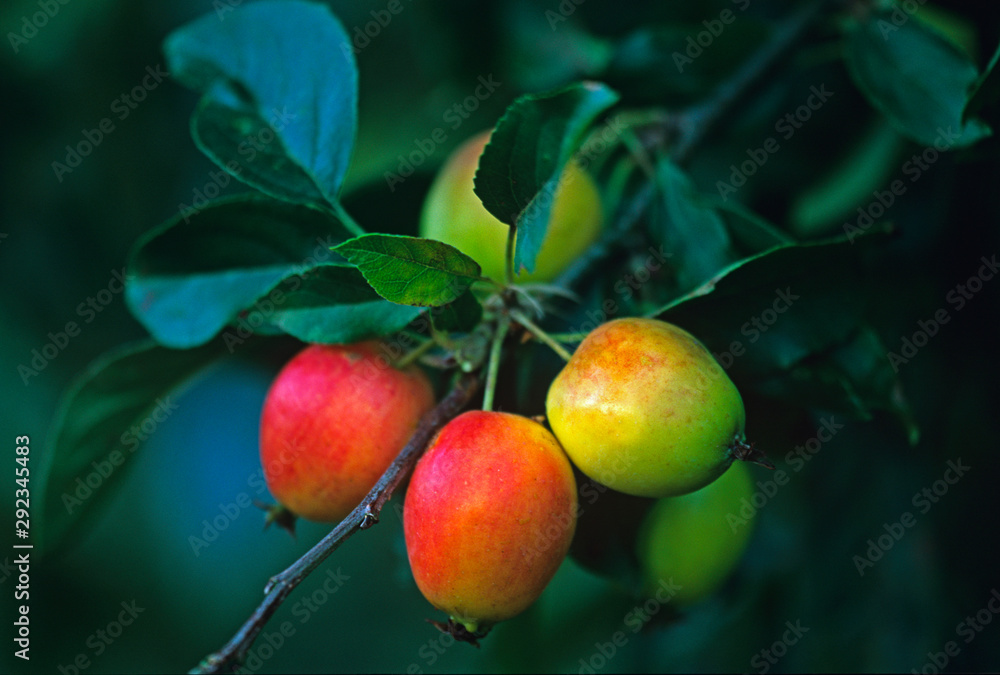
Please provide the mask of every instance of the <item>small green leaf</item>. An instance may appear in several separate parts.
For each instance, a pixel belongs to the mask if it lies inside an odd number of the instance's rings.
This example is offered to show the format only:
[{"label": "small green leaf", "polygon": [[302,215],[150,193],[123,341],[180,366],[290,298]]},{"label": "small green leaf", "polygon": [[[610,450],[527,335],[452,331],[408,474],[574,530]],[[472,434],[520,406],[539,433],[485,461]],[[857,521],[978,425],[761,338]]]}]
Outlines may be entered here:
[{"label": "small green leaf", "polygon": [[301,274],[286,279],[267,294],[276,308],[267,318],[272,325],[301,340],[310,343],[345,344],[369,338],[386,336],[403,328],[421,313],[421,308],[392,303],[379,296],[366,281],[357,268],[344,265],[321,265]]},{"label": "small green leaf", "polygon": [[873,12],[848,33],[845,48],[847,63],[853,79],[872,104],[884,114],[901,133],[922,144],[934,145],[940,150],[967,146],[993,133],[987,125],[979,119],[965,119],[963,115],[972,89],[980,76],[976,67],[958,47],[920,21],[907,21],[900,23],[897,16],[903,12],[898,9]]},{"label": "small green leaf", "polygon": [[483,308],[471,290],[467,290],[454,301],[431,310],[431,321],[437,330],[445,332],[470,332],[481,322],[483,315]]},{"label": "small green leaf", "polygon": [[192,121],[196,141],[211,159],[241,180],[272,196],[299,203],[336,202],[348,165],[356,131],[357,103],[357,70],[349,36],[327,7],[316,3],[289,0],[256,2],[233,9],[224,15],[210,14],[173,32],[163,44],[171,74],[183,84],[205,95]]},{"label": "small green leaf", "polygon": [[394,303],[419,306],[440,306],[454,301],[475,281],[481,279],[481,268],[475,261],[454,247],[439,241],[399,235],[368,234],[344,242],[332,248],[357,267],[379,295]]},{"label": "small green leaf", "polygon": [[[71,529],[96,512],[95,507],[106,502],[118,486],[134,460],[132,454],[141,446],[134,426],[142,424],[155,410],[158,420],[171,414],[177,406],[170,393],[211,362],[225,354],[221,340],[190,350],[173,350],[162,348],[147,341],[118,348],[97,359],[67,389],[53,424],[52,442],[43,460],[37,531],[41,548],[48,551],[56,547]],[[95,473],[101,479],[96,485],[87,477]]]},{"label": "small green leaf", "polygon": [[522,96],[509,107],[494,129],[489,143],[484,150],[475,177],[475,191],[488,211],[501,221],[518,228],[514,259],[515,273],[524,268],[531,272],[545,236],[557,186],[563,169],[582,142],[586,131],[599,115],[618,101],[618,94],[602,84],[591,81],[572,85],[552,93]]},{"label": "small green leaf", "polygon": [[217,201],[194,213],[183,213],[145,235],[131,252],[127,269],[126,300],[131,311],[159,343],[169,347],[188,348],[207,342],[243,310],[251,307],[283,278],[335,258],[328,249],[350,236],[335,219],[321,212],[307,207],[278,202],[266,197],[255,195]]}]

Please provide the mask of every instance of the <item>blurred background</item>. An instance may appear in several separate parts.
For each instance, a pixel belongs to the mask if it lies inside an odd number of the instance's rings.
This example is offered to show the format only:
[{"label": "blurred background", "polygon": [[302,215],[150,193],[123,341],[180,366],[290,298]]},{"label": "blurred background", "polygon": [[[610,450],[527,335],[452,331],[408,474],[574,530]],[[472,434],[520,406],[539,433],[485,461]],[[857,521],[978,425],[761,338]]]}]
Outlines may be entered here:
[{"label": "blurred background", "polygon": [[[637,601],[615,584],[567,561],[540,601],[526,614],[497,628],[478,650],[442,637],[424,619],[443,619],[421,597],[408,573],[397,500],[390,503],[379,526],[351,540],[289,598],[258,640],[246,669],[251,672],[444,672],[898,671],[937,672],[949,641],[948,670],[1000,669],[1000,641],[998,557],[996,415],[1000,377],[996,353],[1000,281],[966,284],[1000,250],[998,141],[992,138],[965,151],[941,155],[886,213],[900,233],[875,258],[868,313],[885,345],[895,352],[941,309],[951,318],[898,372],[922,435],[915,446],[891,417],[850,420],[797,470],[784,459],[814,436],[829,415],[747,393],[748,430],[791,477],[760,510],[753,538],[737,572],[718,594],[681,614],[663,609],[635,634],[626,622]],[[146,335],[125,307],[118,280],[131,247],[141,234],[175,214],[211,182],[215,167],[193,146],[187,125],[198,96],[167,78],[143,78],[165,65],[159,44],[171,30],[203,14],[231,9],[239,0],[51,2],[57,13],[31,28],[43,2],[17,0],[0,6],[0,76],[5,104],[0,132],[0,386],[4,457],[13,457],[14,436],[29,435],[33,469],[42,458],[61,394],[74,377],[105,350]],[[0,539],[2,672],[183,672],[228,640],[259,600],[266,579],[302,555],[328,528],[301,522],[296,540],[263,524],[252,500],[269,500],[260,475],[255,431],[267,385],[281,363],[230,359],[171,399],[176,406],[127,461],[129,480],[73,542],[30,568],[31,661],[15,659],[11,646],[15,571],[6,533]],[[495,1],[475,3],[400,1],[404,9],[361,46],[359,135],[346,188],[348,209],[368,229],[415,233],[420,204],[434,170],[460,141],[491,126],[518,94],[554,87],[595,72],[613,56],[607,79],[634,105],[682,106],[704,96],[795,2],[636,3]],[[800,82],[824,82],[837,96],[769,161],[739,198],[794,235],[807,238],[835,234],[896,177],[919,147],[896,134],[852,88],[833,41],[819,40],[795,56]],[[761,90],[690,166],[696,183],[707,192],[802,94],[793,75]],[[926,2],[917,13],[953,38],[983,69],[1000,40],[1000,8],[973,2]],[[742,17],[687,77],[670,76],[674,47],[727,7]],[[391,190],[383,175],[438,126],[448,138],[406,182]],[[916,522],[861,575],[855,560],[908,511]],[[352,35],[387,3],[366,1],[328,3]],[[34,375],[21,369],[72,320],[81,327]],[[108,119],[90,155],[66,172],[67,147],[93,134]],[[786,621],[809,629],[772,664],[762,655],[787,633]],[[13,485],[6,477],[0,532],[13,532]],[[501,83],[486,99],[468,103],[483,76]],[[937,483],[958,459],[970,469],[954,485]],[[649,28],[662,26],[677,41],[658,45]],[[925,512],[917,495],[939,487]],[[954,301],[959,284],[981,289]],[[772,475],[753,466],[755,481]],[[222,193],[244,191],[232,181]],[[279,634],[285,620],[295,634]]]}]

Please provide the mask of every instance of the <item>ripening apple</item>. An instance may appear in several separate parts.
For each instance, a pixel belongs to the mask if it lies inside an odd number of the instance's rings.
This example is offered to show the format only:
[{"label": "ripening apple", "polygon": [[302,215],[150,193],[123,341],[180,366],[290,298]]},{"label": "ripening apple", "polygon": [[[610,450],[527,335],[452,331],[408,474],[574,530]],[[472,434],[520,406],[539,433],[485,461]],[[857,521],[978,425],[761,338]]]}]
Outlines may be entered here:
[{"label": "ripening apple", "polygon": [[264,404],[260,428],[260,454],[266,481],[273,496],[292,513],[314,521],[332,522],[341,520],[362,501],[409,439],[421,419],[434,405],[433,389],[426,375],[415,365],[399,371],[385,357],[378,342],[370,341],[349,345],[310,345],[288,361],[271,385]]},{"label": "ripening apple", "polygon": [[412,572],[419,589],[431,604],[448,613],[453,621],[473,633],[520,614],[538,598],[565,557],[574,533],[577,515],[576,485],[570,462],[552,434],[538,422],[518,415],[497,412],[469,411],[455,418],[440,431],[416,466],[407,489],[403,512],[405,540]]},{"label": "ripening apple", "polygon": [[748,465],[737,461],[717,480],[702,489],[685,495],[658,500],[642,522],[636,542],[636,553],[640,562],[644,594],[651,596],[665,583],[676,591],[670,602],[679,606],[690,605],[707,597],[719,589],[736,568],[751,538],[754,523],[753,519],[745,520],[739,516],[744,500],[751,500],[755,491]]},{"label": "ripening apple", "polygon": [[749,458],[744,432],[745,414],[740,393],[710,352],[693,335],[667,322],[643,318],[623,318],[604,323],[588,334],[549,388],[546,404],[549,425],[575,465],[586,475],[615,490],[636,496],[657,498],[685,494],[703,487],[722,475],[734,460]]},{"label": "ripening apple", "polygon": [[[455,150],[445,163],[431,186],[420,217],[420,236],[452,244],[479,263],[485,276],[501,282],[505,277],[505,257],[509,226],[494,217],[484,206],[474,191],[474,179],[480,155],[490,139],[490,131],[485,131],[471,138]],[[514,276],[516,281],[550,281],[563,271],[598,237],[603,219],[601,199],[596,185],[590,175],[572,161],[565,168],[555,194],[547,233],[531,273],[523,270]]]}]

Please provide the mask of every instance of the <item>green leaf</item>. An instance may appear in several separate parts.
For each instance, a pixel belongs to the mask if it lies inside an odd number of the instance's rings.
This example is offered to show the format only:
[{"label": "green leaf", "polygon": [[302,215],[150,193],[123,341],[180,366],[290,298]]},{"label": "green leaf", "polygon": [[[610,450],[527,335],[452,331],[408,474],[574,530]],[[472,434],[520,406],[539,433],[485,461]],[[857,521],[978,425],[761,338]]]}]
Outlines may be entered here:
[{"label": "green leaf", "polygon": [[296,275],[284,280],[266,295],[274,301],[276,309],[267,318],[272,325],[299,339],[310,343],[345,344],[369,338],[385,336],[403,328],[421,313],[421,308],[392,303],[379,296],[365,280],[360,271],[355,267],[331,264],[318,266],[300,275]]},{"label": "green leaf", "polygon": [[157,341],[168,347],[189,348],[207,342],[243,310],[252,306],[282,279],[335,258],[328,249],[350,236],[332,217],[308,207],[282,203],[262,196],[254,195],[218,201],[195,213],[183,213],[145,235],[131,252],[127,268],[126,300],[131,311]]},{"label": "green leaf", "polygon": [[888,350],[867,322],[862,322],[857,330],[842,343],[828,351],[812,355],[794,366],[786,373],[757,382],[756,388],[766,394],[798,403],[863,419],[870,419],[872,410],[885,410],[895,415],[913,446],[919,441],[920,432],[908,403],[904,397],[895,371],[886,356]]},{"label": "green leaf", "polygon": [[467,290],[454,301],[431,311],[431,321],[437,330],[445,332],[470,332],[481,322],[483,315],[483,308],[471,290]]},{"label": "green leaf", "polygon": [[847,62],[852,78],[873,105],[883,113],[901,133],[922,144],[935,146],[940,150],[967,146],[992,133],[988,125],[977,119],[964,119],[963,115],[972,89],[979,76],[976,67],[962,51],[948,40],[919,21],[900,21],[899,16],[908,17],[898,8],[873,12],[848,33],[845,48]]},{"label": "green leaf", "polygon": [[711,203],[701,195],[686,174],[678,167],[664,157],[658,164],[656,177],[660,198],[658,208],[652,209],[651,232],[653,242],[661,244],[673,260],[679,290],[685,292],[712,277],[725,266],[736,259],[724,221]]},{"label": "green leaf", "polygon": [[452,302],[475,281],[481,279],[481,267],[471,258],[452,246],[435,240],[399,235],[369,234],[346,241],[332,248],[358,268],[375,291],[387,300],[399,304],[421,306],[439,306]]},{"label": "green leaf", "polygon": [[515,273],[524,268],[531,272],[545,236],[557,186],[563,169],[582,142],[589,127],[600,114],[618,101],[618,94],[602,84],[591,81],[572,85],[552,93],[522,96],[509,107],[494,129],[489,143],[484,150],[474,179],[475,191],[488,211],[501,221],[518,229],[514,258]]},{"label": "green leaf", "polygon": [[863,318],[866,290],[863,275],[863,254],[873,243],[883,240],[885,232],[873,227],[869,233],[850,240],[840,238],[805,244],[786,244],[731,265],[700,287],[666,305],[656,313],[657,317],[677,324],[699,337],[713,352],[722,365],[750,378],[759,378],[788,370],[807,357],[845,341],[859,326]]},{"label": "green leaf", "polygon": [[149,419],[160,422],[177,407],[170,394],[173,390],[207,365],[225,353],[220,341],[189,350],[169,350],[145,341],[118,348],[97,359],[67,389],[53,424],[52,442],[43,459],[37,531],[40,547],[47,551],[55,547],[71,529],[96,512],[95,507],[108,500],[133,462],[133,454],[140,446],[134,427]]},{"label": "green leaf", "polygon": [[276,197],[297,203],[336,202],[349,161],[356,130],[357,104],[357,71],[349,36],[327,7],[314,3],[290,0],[257,2],[241,6],[224,15],[209,14],[173,32],[163,44],[171,74],[183,84],[205,95],[192,121],[194,137],[203,151],[216,163],[246,183]]}]

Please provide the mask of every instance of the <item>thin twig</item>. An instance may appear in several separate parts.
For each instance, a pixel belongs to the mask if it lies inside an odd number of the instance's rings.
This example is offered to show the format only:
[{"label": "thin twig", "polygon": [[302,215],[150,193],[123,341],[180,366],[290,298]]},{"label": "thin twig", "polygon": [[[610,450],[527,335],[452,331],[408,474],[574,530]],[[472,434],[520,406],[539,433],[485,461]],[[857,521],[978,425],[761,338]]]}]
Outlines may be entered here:
[{"label": "thin twig", "polygon": [[690,160],[694,152],[713,129],[771,68],[803,37],[810,26],[834,0],[814,0],[778,25],[772,37],[735,72],[719,86],[710,98],[679,113],[677,120],[679,135],[675,143],[672,158],[677,165],[684,165]]},{"label": "thin twig", "polygon": [[219,650],[205,658],[191,673],[220,673],[232,670],[244,661],[249,648],[266,623],[293,589],[347,539],[360,529],[366,529],[377,523],[382,508],[414,465],[436,432],[461,411],[479,388],[480,380],[478,373],[462,374],[445,398],[422,419],[410,440],[365,498],[350,514],[308,552],[284,571],[271,578],[264,590],[266,597],[230,641]]}]

